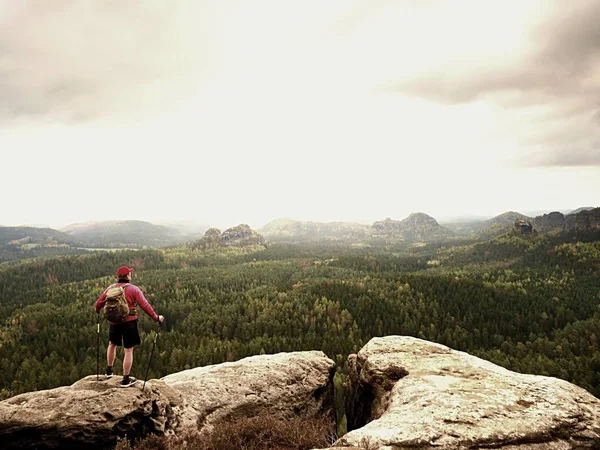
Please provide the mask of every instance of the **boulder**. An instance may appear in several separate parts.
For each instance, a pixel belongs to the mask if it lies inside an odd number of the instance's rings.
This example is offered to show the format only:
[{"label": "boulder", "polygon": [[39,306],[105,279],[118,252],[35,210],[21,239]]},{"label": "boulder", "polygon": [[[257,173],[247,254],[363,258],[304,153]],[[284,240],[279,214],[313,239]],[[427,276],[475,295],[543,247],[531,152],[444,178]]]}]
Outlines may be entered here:
[{"label": "boulder", "polygon": [[408,448],[464,449],[470,448],[543,449],[600,448],[600,401],[585,390],[563,380],[547,377],[515,373],[484,360],[439,344],[404,336],[373,338],[358,354],[349,356],[350,374],[347,413],[349,432],[336,442],[336,448],[360,447],[381,450]]},{"label": "boulder", "polygon": [[69,386],[23,394],[0,402],[0,441],[3,449],[33,448],[40,449],[113,449],[119,436],[134,439],[150,434],[165,435],[179,432],[188,427],[200,430],[208,430],[218,422],[250,417],[263,413],[282,419],[294,417],[317,418],[325,417],[331,419],[332,433],[335,428],[335,414],[333,398],[335,363],[319,350],[248,357],[239,361],[197,368],[169,375],[160,380],[148,380],[144,390],[142,381],[126,389],[119,387],[121,377],[110,378],[89,376]]},{"label": "boulder", "polygon": [[119,387],[121,377],[104,378],[93,375],[78,381],[70,386],[22,394],[0,402],[0,441],[3,449],[35,448],[40,449],[113,449],[119,437],[134,438],[144,436],[150,433],[164,434],[178,426],[177,408],[182,402],[181,395],[163,382],[156,380],[146,383],[144,391],[142,382],[125,389]]},{"label": "boulder", "polygon": [[333,399],[333,379],[336,364],[321,351],[306,351],[253,356],[234,362],[196,368],[169,375],[161,379],[169,386],[181,393],[185,400],[181,412],[181,422],[184,427],[192,427],[202,430],[208,430],[217,423],[266,413],[277,418],[305,417],[305,418],[328,417],[332,420],[332,430],[335,425],[335,413]]}]

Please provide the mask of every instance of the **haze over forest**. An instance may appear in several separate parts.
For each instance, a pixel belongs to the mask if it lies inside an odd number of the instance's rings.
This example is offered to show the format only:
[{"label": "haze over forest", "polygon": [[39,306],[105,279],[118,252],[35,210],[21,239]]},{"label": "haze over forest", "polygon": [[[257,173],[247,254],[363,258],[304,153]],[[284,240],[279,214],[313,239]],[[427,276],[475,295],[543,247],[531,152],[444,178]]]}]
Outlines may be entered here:
[{"label": "haze over forest", "polygon": [[78,222],[133,219],[158,223],[187,220],[223,228],[244,222],[256,228],[280,217],[309,221],[354,221],[369,223],[388,217],[400,219],[420,210],[440,220],[469,215],[488,218],[512,210],[528,215],[597,204],[600,190],[600,52],[599,1],[583,0],[567,5],[561,0],[486,2],[412,2],[363,1],[243,2],[191,1],[117,2],[54,0],[27,2],[0,0],[0,145],[3,168],[1,225],[40,225],[58,228]]}]

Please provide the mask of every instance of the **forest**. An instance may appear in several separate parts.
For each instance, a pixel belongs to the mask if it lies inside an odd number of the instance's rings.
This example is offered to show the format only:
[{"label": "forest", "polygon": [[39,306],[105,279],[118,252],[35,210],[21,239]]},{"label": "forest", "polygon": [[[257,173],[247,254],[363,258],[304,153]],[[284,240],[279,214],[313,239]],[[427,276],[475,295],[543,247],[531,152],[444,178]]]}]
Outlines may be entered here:
[{"label": "forest", "polygon": [[[523,235],[512,231],[487,241],[411,246],[354,246],[301,243],[269,243],[258,246],[201,249],[192,245],[166,248],[33,258],[0,264],[0,399],[28,391],[64,386],[96,372],[98,344],[100,339],[100,371],[104,369],[108,325],[94,310],[94,301],[113,280],[116,267],[127,264],[135,268],[134,280],[158,313],[167,317],[161,329],[146,316],[140,315],[141,346],[136,349],[133,375],[141,379],[147,367],[154,337],[159,334],[148,378],[155,378],[193,367],[236,360],[250,355],[318,349],[337,362],[339,375],[344,377],[346,356],[356,352],[374,336],[408,335],[430,340],[476,355],[515,371],[563,378],[600,397],[600,242],[596,235],[578,236],[566,233]],[[120,353],[114,367],[121,368]]]}]

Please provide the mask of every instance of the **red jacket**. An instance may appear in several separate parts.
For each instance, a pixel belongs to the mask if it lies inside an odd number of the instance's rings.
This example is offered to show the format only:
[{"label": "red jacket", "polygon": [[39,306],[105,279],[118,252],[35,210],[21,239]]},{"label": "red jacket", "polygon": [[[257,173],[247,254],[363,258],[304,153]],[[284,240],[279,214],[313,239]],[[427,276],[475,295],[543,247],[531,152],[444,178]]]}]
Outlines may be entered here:
[{"label": "red jacket", "polygon": [[124,289],[126,299],[130,309],[136,311],[136,315],[128,315],[124,322],[128,321],[137,320],[138,318],[137,312],[135,306],[139,305],[144,311],[149,316],[155,321],[158,321],[159,317],[144,296],[141,290],[136,286],[130,283],[118,282],[106,288],[97,300],[95,304],[95,309],[98,314],[101,311],[106,301],[106,292],[112,287],[128,285]]}]

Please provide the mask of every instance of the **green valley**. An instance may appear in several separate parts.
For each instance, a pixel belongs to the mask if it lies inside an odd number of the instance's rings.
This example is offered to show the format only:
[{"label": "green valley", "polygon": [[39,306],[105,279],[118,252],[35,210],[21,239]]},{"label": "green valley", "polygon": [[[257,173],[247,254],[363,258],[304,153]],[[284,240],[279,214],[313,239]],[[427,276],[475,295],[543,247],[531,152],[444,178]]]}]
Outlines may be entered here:
[{"label": "green valley", "polygon": [[[0,264],[0,366],[1,397],[68,384],[96,371],[97,316],[92,306],[119,266],[125,264],[136,268],[134,283],[140,286],[155,309],[167,318],[150,369],[150,377],[158,377],[188,368],[238,359],[253,354],[319,349],[335,360],[343,375],[345,357],[361,348],[371,337],[396,334],[421,337],[488,359],[512,370],[564,378],[600,396],[600,307],[600,240],[597,233],[563,232],[522,234],[514,230],[489,240],[435,240],[418,246],[386,240],[357,246],[323,242],[270,242],[244,225],[222,232],[210,229],[204,238],[181,246],[27,259]],[[156,326],[145,315],[141,320],[142,346],[136,350],[135,370],[140,373],[147,364]],[[102,323],[101,369],[108,324]]]}]

